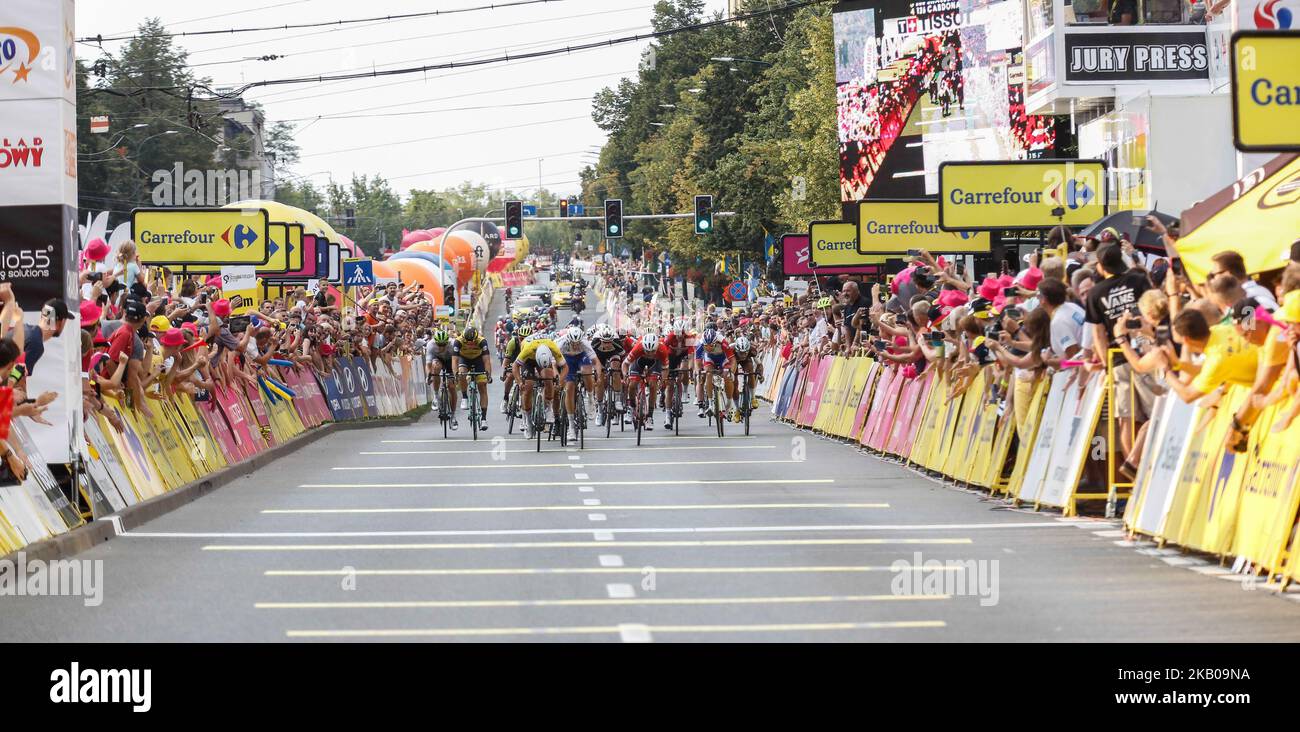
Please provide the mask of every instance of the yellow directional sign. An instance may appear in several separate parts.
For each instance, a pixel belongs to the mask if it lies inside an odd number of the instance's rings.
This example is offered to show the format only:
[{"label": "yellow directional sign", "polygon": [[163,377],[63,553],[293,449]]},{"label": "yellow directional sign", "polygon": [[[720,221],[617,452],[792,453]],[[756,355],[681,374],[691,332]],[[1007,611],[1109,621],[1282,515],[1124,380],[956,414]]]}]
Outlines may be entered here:
[{"label": "yellow directional sign", "polygon": [[827,221],[812,221],[809,230],[809,258],[811,267],[837,267],[879,264],[886,262],[886,257],[878,255],[866,255],[858,253],[857,244],[857,226],[851,222]]},{"label": "yellow directional sign", "polygon": [[937,201],[880,201],[860,201],[858,218],[857,251],[861,254],[874,254],[889,253],[900,255],[912,249],[923,249],[933,253],[977,253],[990,251],[990,234],[982,231],[945,231],[939,227],[939,205]]},{"label": "yellow directional sign", "polygon": [[1099,160],[1044,159],[1040,160],[979,162],[975,161],[945,162],[939,165],[939,227],[948,231],[1042,229],[1061,224],[1069,226],[1087,226],[1107,214],[1106,163]]},{"label": "yellow directional sign", "polygon": [[1237,150],[1253,152],[1279,152],[1300,150],[1300,31],[1242,31],[1232,35],[1232,84],[1234,143]]},{"label": "yellow directional sign", "polygon": [[135,209],[132,213],[132,233],[141,261],[146,264],[169,265],[265,265],[269,257],[267,244],[269,221],[267,210],[259,208],[237,209],[211,208],[167,208],[163,209]]}]

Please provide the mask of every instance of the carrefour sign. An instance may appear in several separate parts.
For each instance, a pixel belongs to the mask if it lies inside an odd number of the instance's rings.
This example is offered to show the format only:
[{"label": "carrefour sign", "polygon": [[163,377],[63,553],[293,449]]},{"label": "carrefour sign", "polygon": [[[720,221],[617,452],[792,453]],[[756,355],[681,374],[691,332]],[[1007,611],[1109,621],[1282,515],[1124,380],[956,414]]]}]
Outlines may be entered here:
[{"label": "carrefour sign", "polygon": [[1250,152],[1279,152],[1300,150],[1300,31],[1242,31],[1233,35],[1231,40],[1234,143],[1238,150]]},{"label": "carrefour sign", "polygon": [[945,231],[984,231],[1002,229],[1042,229],[1061,224],[1069,226],[1087,226],[1107,214],[1106,163],[1100,160],[1047,160],[980,162],[976,161],[946,162],[939,166],[939,227]]},{"label": "carrefour sign", "polygon": [[887,258],[877,255],[864,255],[859,253],[857,245],[857,228],[852,222],[830,221],[812,221],[809,228],[809,245],[810,262],[813,269],[824,267],[849,267],[884,263]]},{"label": "carrefour sign", "polygon": [[933,253],[950,252],[976,253],[990,251],[990,234],[980,231],[946,231],[939,227],[939,203],[931,200],[902,200],[898,201],[864,201],[859,204],[857,251],[862,254],[903,253],[912,249],[924,249]]},{"label": "carrefour sign", "polygon": [[135,209],[132,213],[132,233],[142,262],[146,264],[169,265],[265,265],[269,261],[268,238],[269,216],[265,209],[196,208],[192,209],[165,208],[161,209]]}]

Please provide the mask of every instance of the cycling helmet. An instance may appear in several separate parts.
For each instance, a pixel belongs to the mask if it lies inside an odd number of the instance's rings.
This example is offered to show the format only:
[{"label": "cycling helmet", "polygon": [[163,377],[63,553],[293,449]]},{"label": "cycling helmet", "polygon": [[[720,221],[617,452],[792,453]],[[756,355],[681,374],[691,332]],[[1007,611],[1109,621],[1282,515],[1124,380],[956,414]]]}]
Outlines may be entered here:
[{"label": "cycling helmet", "polygon": [[713,345],[718,339],[718,333],[716,329],[712,327],[708,327],[703,333],[702,340],[703,345]]},{"label": "cycling helmet", "polygon": [[580,341],[583,337],[583,332],[579,326],[571,326],[566,329],[565,333],[570,339]]},{"label": "cycling helmet", "polygon": [[648,333],[643,335],[640,342],[644,351],[649,352],[653,352],[657,350],[659,346],[659,341],[658,336],[653,333]]},{"label": "cycling helmet", "polygon": [[679,337],[684,336],[687,328],[684,320],[678,319],[673,324],[671,329],[672,333]]},{"label": "cycling helmet", "polygon": [[519,337],[524,338],[532,335],[533,329],[530,325],[526,324],[522,324],[517,328],[516,332]]},{"label": "cycling helmet", "polygon": [[478,338],[478,330],[472,326],[469,326],[464,329],[462,336],[463,340],[470,341],[476,341]]},{"label": "cycling helmet", "polygon": [[446,345],[450,340],[450,336],[445,330],[439,330],[433,334],[433,342],[439,345]]},{"label": "cycling helmet", "polygon": [[535,353],[535,357],[537,365],[542,368],[550,368],[554,363],[554,355],[548,347],[544,346],[539,346]]},{"label": "cycling helmet", "polygon": [[606,341],[614,340],[618,337],[613,330],[607,324],[601,324],[596,327],[594,336],[597,340]]},{"label": "cycling helmet", "polygon": [[734,350],[739,353],[747,353],[751,350],[752,346],[751,342],[747,337],[742,335],[733,343]]}]

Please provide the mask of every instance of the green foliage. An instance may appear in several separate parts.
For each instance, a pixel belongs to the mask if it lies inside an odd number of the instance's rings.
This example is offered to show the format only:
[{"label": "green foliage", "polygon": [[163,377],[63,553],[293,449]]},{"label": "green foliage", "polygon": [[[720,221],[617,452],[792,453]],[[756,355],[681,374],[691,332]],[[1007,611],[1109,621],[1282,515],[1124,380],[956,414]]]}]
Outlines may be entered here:
[{"label": "green foliage", "polygon": [[[723,26],[669,38],[657,45],[637,76],[598,93],[593,100],[593,119],[609,136],[596,165],[582,170],[583,199],[591,204],[610,197],[623,197],[627,211],[663,213],[691,211],[695,194],[713,193],[715,210],[736,212],[734,217],[717,217],[713,235],[697,237],[689,220],[631,223],[624,242],[632,248],[670,249],[680,262],[698,257],[706,261],[704,272],[723,254],[743,254],[748,262],[761,257],[766,235],[806,229],[808,220],[839,217],[839,199],[832,27],[829,6],[804,8],[790,15]],[[659,29],[702,21],[703,3],[693,0],[659,0],[652,23]],[[766,8],[764,0],[750,0],[753,8]],[[711,59],[734,57],[732,63]]]}]

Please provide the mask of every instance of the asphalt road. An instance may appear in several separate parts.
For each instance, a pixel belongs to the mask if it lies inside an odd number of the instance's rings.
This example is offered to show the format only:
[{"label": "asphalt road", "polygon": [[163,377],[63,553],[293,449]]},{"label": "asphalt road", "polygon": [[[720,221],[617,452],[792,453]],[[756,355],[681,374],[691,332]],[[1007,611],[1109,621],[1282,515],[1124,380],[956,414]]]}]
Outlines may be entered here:
[{"label": "asphalt road", "polygon": [[[76,558],[104,561],[103,603],[90,608],[78,597],[0,597],[0,641],[240,641],[373,640],[629,642],[716,641],[1300,641],[1300,603],[1222,576],[1226,569],[1151,547],[1123,545],[1117,524],[1017,511],[765,418],[755,420],[753,436],[720,438],[694,417],[679,438],[659,430],[639,449],[629,433],[588,439],[585,451],[547,443],[539,455],[530,441],[504,436],[504,423],[494,401],[490,434],[471,442],[466,419],[452,439],[443,439],[437,421],[332,434],[273,465]],[[892,572],[897,560],[914,566],[918,560],[960,561],[973,571]]]}]

